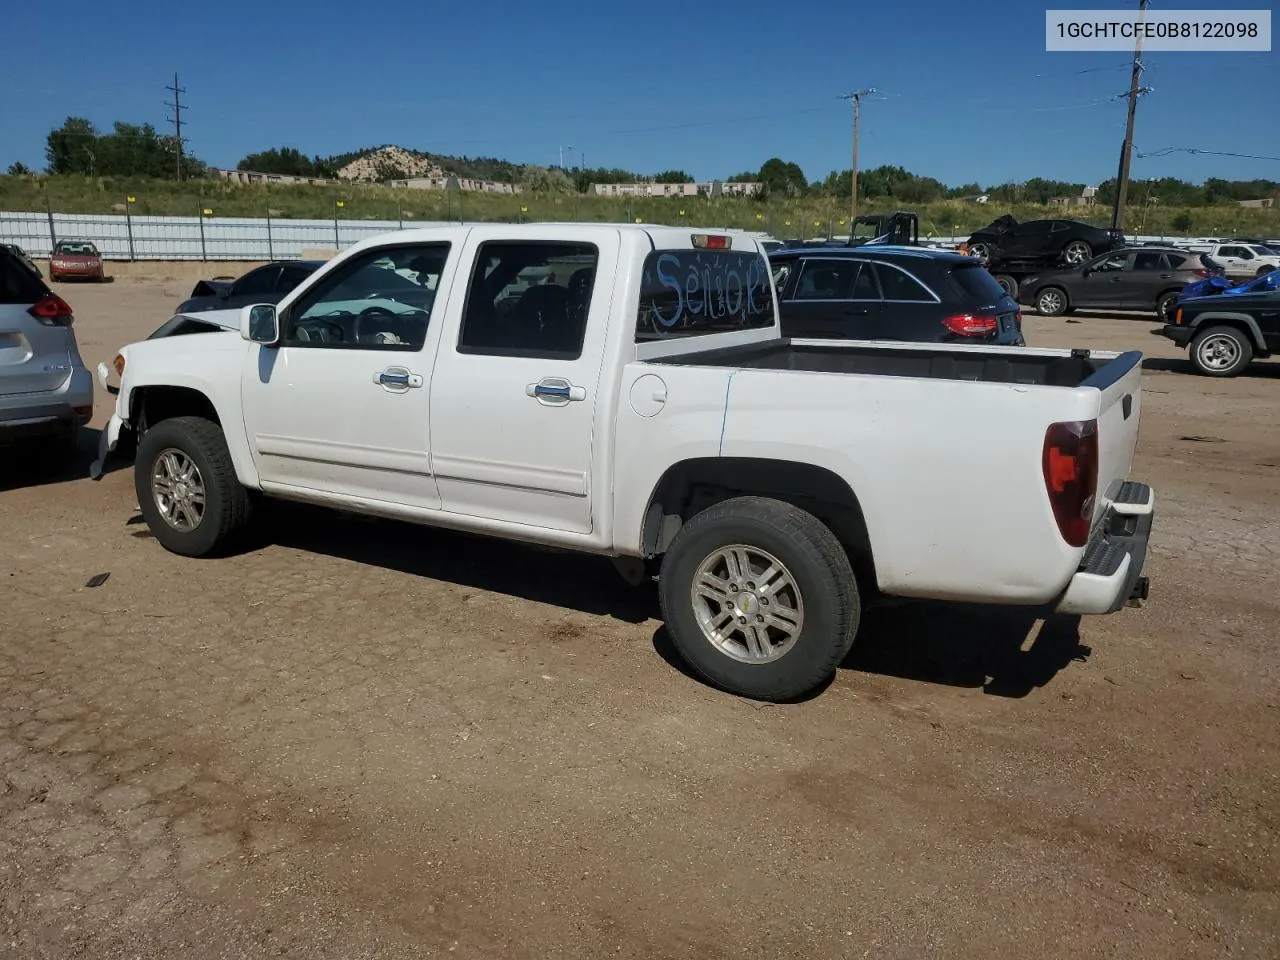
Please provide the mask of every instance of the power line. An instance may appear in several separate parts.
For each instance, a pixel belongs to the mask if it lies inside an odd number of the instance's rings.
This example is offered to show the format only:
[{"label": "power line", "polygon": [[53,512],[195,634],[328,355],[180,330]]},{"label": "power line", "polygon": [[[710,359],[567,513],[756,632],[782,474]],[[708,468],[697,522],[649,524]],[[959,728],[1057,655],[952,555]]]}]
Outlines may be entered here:
[{"label": "power line", "polygon": [[852,230],[857,214],[857,184],[860,108],[861,100],[864,96],[869,96],[877,92],[874,88],[863,88],[838,97],[851,102],[853,109],[853,125],[852,148],[850,211],[850,225]]},{"label": "power line", "polygon": [[184,138],[182,136],[182,113],[181,94],[187,92],[179,84],[178,75],[175,71],[173,85],[165,88],[173,94],[173,101],[165,104],[173,110],[173,116],[168,119],[175,127],[176,159],[176,174],[177,180],[182,181],[182,163]]},{"label": "power line", "polygon": [[1280,156],[1274,156],[1256,155],[1244,153],[1181,147],[1166,147],[1159,150],[1145,153],[1136,151],[1135,157],[1141,159],[1162,157],[1175,153],[1184,153],[1192,155],[1202,154],[1207,155],[1280,162]]}]

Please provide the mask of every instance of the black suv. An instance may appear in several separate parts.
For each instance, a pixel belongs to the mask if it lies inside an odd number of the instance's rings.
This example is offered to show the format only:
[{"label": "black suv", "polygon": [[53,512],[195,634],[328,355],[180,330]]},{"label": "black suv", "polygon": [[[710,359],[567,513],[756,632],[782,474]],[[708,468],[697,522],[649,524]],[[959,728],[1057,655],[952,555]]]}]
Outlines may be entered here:
[{"label": "black suv", "polygon": [[1180,346],[1188,346],[1191,363],[1202,374],[1217,377],[1230,377],[1240,374],[1254,358],[1267,358],[1280,350],[1280,269],[1259,277],[1245,286],[1226,293],[1183,300],[1177,304],[1172,321],[1158,331]]},{"label": "black suv", "polygon": [[789,338],[882,339],[919,342],[977,342],[1024,345],[1019,307],[976,259],[944,251],[905,247],[866,245],[854,248],[829,247],[784,249],[769,255],[781,310],[781,333]]}]

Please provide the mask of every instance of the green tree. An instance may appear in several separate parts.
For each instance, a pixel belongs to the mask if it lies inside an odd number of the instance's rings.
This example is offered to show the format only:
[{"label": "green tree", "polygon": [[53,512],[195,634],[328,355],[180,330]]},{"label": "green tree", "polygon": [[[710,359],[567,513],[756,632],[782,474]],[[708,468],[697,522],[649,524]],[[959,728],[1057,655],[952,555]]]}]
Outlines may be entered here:
[{"label": "green tree", "polygon": [[769,195],[789,197],[805,195],[808,190],[808,182],[800,167],[796,164],[773,157],[763,163],[757,177]]},{"label": "green tree", "polygon": [[668,170],[654,175],[654,181],[660,183],[695,183],[694,178],[682,170]]},{"label": "green tree", "polygon": [[1189,231],[1193,224],[1193,219],[1189,212],[1184,210],[1178,213],[1173,219],[1171,225],[1173,230],[1181,233],[1185,233]]},{"label": "green tree", "polygon": [[95,170],[95,151],[99,134],[87,118],[67,117],[61,127],[54,129],[47,135],[46,158],[47,169],[50,174],[93,174]]},{"label": "green tree", "polygon": [[29,176],[33,175],[33,171],[24,164],[20,162],[13,162],[8,168],[7,172],[9,176]]},{"label": "green tree", "polygon": [[293,176],[312,177],[324,176],[328,171],[322,172],[320,158],[312,159],[294,147],[280,147],[249,154],[238,162],[237,169],[241,170]]}]

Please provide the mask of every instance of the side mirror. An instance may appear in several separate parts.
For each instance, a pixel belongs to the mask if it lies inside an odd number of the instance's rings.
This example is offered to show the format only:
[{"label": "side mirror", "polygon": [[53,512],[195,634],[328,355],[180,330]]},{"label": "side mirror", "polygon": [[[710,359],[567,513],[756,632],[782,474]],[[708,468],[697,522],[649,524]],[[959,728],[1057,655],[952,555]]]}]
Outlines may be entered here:
[{"label": "side mirror", "polygon": [[270,304],[258,304],[243,307],[240,311],[240,332],[243,339],[265,345],[273,345],[278,342],[280,333],[278,316],[275,306]]}]

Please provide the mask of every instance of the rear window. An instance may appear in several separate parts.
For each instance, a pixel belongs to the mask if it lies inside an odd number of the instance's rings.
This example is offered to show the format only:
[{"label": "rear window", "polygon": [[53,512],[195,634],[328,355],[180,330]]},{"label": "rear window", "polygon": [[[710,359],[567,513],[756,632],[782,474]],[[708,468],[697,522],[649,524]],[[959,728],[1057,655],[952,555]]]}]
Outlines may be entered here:
[{"label": "rear window", "polygon": [[17,304],[30,305],[40,300],[48,291],[42,280],[6,249],[0,248],[0,304]]},{"label": "rear window", "polygon": [[53,251],[55,255],[96,255],[99,253],[93,243],[82,241],[63,241],[58,243]]},{"label": "rear window", "polygon": [[1005,295],[1005,291],[990,273],[982,265],[956,265],[951,272],[952,279],[964,294],[983,304],[993,304]]},{"label": "rear window", "polygon": [[769,265],[759,253],[701,250],[667,250],[648,253],[643,268],[635,341],[641,342],[772,327],[775,320]]}]

